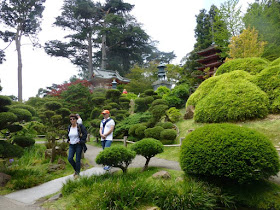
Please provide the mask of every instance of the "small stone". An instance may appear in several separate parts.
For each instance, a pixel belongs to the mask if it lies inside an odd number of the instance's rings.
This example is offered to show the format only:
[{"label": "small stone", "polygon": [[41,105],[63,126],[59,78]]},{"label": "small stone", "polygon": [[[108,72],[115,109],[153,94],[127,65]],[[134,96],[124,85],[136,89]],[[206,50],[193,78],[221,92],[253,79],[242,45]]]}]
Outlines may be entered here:
[{"label": "small stone", "polygon": [[3,187],[4,187],[11,178],[11,176],[4,173],[1,173],[0,171],[0,186]]},{"label": "small stone", "polygon": [[152,177],[154,178],[158,178],[169,179],[171,178],[170,174],[166,171],[160,171],[154,174],[153,175]]}]

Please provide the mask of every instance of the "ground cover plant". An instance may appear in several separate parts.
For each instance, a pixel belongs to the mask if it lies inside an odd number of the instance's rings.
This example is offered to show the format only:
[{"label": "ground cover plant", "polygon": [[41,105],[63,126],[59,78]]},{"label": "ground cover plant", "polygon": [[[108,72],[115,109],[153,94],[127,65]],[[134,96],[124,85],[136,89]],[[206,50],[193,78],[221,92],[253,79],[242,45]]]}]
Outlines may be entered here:
[{"label": "ground cover plant", "polygon": [[[61,157],[66,163],[64,170],[58,170],[54,172],[49,172],[50,158],[45,159],[44,154],[46,149],[45,145],[35,144],[33,147],[25,148],[22,157],[10,159],[10,161],[0,163],[0,171],[7,174],[11,176],[12,178],[5,187],[0,187],[0,194],[5,194],[10,193],[13,191],[32,187],[46,182],[60,177],[68,175],[72,173],[72,167],[67,162],[67,157]],[[55,164],[58,159],[57,157]]]}]

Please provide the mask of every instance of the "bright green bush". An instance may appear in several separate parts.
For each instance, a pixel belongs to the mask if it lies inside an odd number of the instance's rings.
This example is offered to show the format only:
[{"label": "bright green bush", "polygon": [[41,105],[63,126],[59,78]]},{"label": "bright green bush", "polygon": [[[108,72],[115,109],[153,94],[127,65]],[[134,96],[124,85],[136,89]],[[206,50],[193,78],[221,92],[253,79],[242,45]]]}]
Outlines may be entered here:
[{"label": "bright green bush", "polygon": [[141,124],[136,124],[132,125],[129,129],[128,134],[135,137],[136,136],[135,131],[139,126]]},{"label": "bright green bush", "polygon": [[275,66],[280,65],[280,58],[278,58],[276,59],[269,64],[269,66]]},{"label": "bright green bush", "polygon": [[163,95],[163,99],[166,100],[170,108],[171,107],[176,107],[178,108],[182,105],[183,101],[183,100],[174,95]]},{"label": "bright green bush", "polygon": [[155,92],[159,95],[162,96],[165,94],[168,94],[172,91],[170,89],[165,86],[161,86],[160,87],[159,86]]},{"label": "bright green bush", "polygon": [[[5,158],[17,157],[21,157],[23,154],[23,148],[19,147],[21,146],[13,145],[5,141],[1,140],[0,141],[0,157]],[[1,152],[1,148],[3,148],[2,150]]]},{"label": "bright green bush", "polygon": [[28,110],[19,108],[13,108],[9,109],[9,111],[10,112],[14,113],[17,117],[18,121],[30,121],[32,119],[32,115]]},{"label": "bright green bush", "polygon": [[169,122],[160,122],[156,124],[156,126],[160,126],[164,128],[165,129],[172,129],[174,127],[173,123]]},{"label": "bright green bush", "polygon": [[253,75],[255,75],[259,73],[265,68],[269,65],[269,62],[266,60],[262,58],[256,57],[252,58],[241,58],[235,59],[228,61],[220,66],[217,70],[216,73],[216,75],[220,75],[226,73],[237,70],[242,70],[247,72]]},{"label": "bright green bush", "polygon": [[151,138],[158,139],[159,141],[160,137],[160,133],[165,129],[160,126],[156,126],[152,128],[148,128],[144,131],[146,139],[147,138]]},{"label": "bright green bush", "polygon": [[274,147],[268,138],[254,130],[251,129],[230,124],[211,124],[197,129],[190,133],[183,142],[181,149],[180,164],[185,173],[189,174],[220,177],[229,178],[237,181],[241,183],[247,183],[255,180],[268,179],[269,177],[278,173],[280,169],[279,157]]},{"label": "bright green bush", "polygon": [[35,144],[35,140],[33,138],[26,136],[15,136],[13,140],[14,143],[21,147],[29,147],[34,145]]},{"label": "bright green bush", "polygon": [[166,111],[166,115],[167,115],[169,120],[173,123],[177,122],[182,119],[182,115],[180,111],[181,110],[176,109],[175,107],[171,107],[170,109]]},{"label": "bright green bush", "polygon": [[131,149],[136,152],[137,155],[141,155],[146,158],[146,162],[144,166],[143,171],[147,169],[150,159],[156,155],[163,152],[164,150],[163,144],[159,141],[155,139],[151,138],[146,138],[139,141],[132,145]]},{"label": "bright green bush", "polygon": [[276,66],[274,66],[264,69],[261,73],[257,75],[256,80],[256,84],[265,92],[266,92],[270,100],[270,103],[275,105],[272,106],[274,107],[270,107],[271,111],[274,113],[280,113],[280,108],[279,110],[275,104],[279,102],[274,100],[277,100],[280,96],[280,65]]},{"label": "bright green bush", "polygon": [[96,162],[97,164],[101,164],[113,167],[117,167],[122,169],[123,173],[126,173],[127,169],[129,165],[132,161],[135,158],[136,154],[135,152],[128,149],[122,146],[114,146],[107,148],[98,154],[96,158]]},{"label": "bright green bush", "polygon": [[263,118],[268,114],[268,107],[269,103],[267,95],[258,87],[252,83],[248,81],[244,80],[229,79],[225,79],[220,81],[210,93],[197,104],[195,108],[194,119],[197,122],[217,122],[242,121],[250,119]]}]

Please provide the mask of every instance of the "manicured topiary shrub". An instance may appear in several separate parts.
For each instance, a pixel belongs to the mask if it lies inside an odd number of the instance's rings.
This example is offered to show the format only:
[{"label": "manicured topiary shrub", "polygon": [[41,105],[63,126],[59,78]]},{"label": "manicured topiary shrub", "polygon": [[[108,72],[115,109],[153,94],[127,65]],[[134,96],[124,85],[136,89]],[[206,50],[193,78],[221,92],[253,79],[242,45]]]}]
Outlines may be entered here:
[{"label": "manicured topiary shrub", "polygon": [[109,90],[107,90],[106,93],[106,99],[109,99],[113,101],[114,102],[118,102],[119,97],[121,96],[121,92],[119,90],[111,89]]},{"label": "manicured topiary shrub", "polygon": [[159,95],[162,96],[165,94],[168,94],[172,91],[170,89],[165,86],[161,86],[160,87],[159,86],[155,92]]},{"label": "manicured topiary shrub", "polygon": [[136,136],[135,131],[139,126],[141,124],[134,124],[136,125],[132,125],[129,129],[128,134],[135,137]]},{"label": "manicured topiary shrub", "polygon": [[144,92],[144,93],[146,96],[150,96],[157,95],[156,91],[155,93],[153,89],[149,89],[145,91]]},{"label": "manicured topiary shrub", "polygon": [[31,106],[23,104],[18,104],[10,106],[12,108],[16,108],[25,109],[29,111],[32,115],[33,116],[37,115],[36,114],[36,110]]},{"label": "manicured topiary shrub", "polygon": [[151,96],[146,96],[148,97],[144,97],[145,102],[147,105],[151,105],[151,104],[154,100],[155,99]]},{"label": "manicured topiary shrub", "polygon": [[8,124],[8,123],[10,124],[17,121],[17,117],[14,113],[10,112],[1,112],[0,115],[0,125],[1,129],[4,129]]},{"label": "manicured topiary shrub", "polygon": [[268,114],[268,109],[269,101],[267,95],[258,87],[254,84],[246,80],[242,79],[224,79],[219,81],[210,93],[200,101],[197,104],[195,108],[194,119],[197,122],[203,122],[212,123],[235,121],[242,121],[250,119],[263,118]]},{"label": "manicured topiary shrub", "polygon": [[139,138],[140,139],[144,138],[145,137],[145,133],[144,132],[147,128],[147,127],[143,125],[139,125],[135,130],[135,136]]},{"label": "manicured topiary shrub", "polygon": [[19,108],[13,108],[9,109],[9,111],[10,112],[14,113],[17,117],[18,121],[30,121],[32,119],[32,115],[28,110]]},{"label": "manicured topiary shrub", "polygon": [[17,132],[23,129],[23,127],[21,125],[17,124],[11,124],[13,125],[8,125],[7,128],[9,131],[10,132],[15,133],[13,132]]},{"label": "manicured topiary shrub", "polygon": [[0,103],[1,105],[0,106],[5,106],[13,104],[12,103],[12,101],[10,97],[6,96],[4,96],[0,95]]},{"label": "manicured topiary shrub", "polygon": [[190,133],[183,142],[181,149],[180,162],[181,168],[188,174],[221,177],[229,178],[237,181],[241,183],[247,183],[255,180],[266,179],[278,173],[280,169],[279,157],[274,147],[268,138],[256,131],[251,129],[231,124],[211,124],[197,129]]},{"label": "manicured topiary shrub", "polygon": [[[274,102],[274,100],[280,97],[280,65],[276,66],[274,66],[264,69],[261,73],[257,75],[256,80],[256,84],[265,92],[266,92],[270,100],[270,103],[273,104],[277,103],[277,101]],[[274,105],[273,107],[270,107],[271,112],[276,113],[280,113],[280,109],[276,108],[278,107]]]},{"label": "manicured topiary shrub", "polygon": [[147,169],[151,158],[158,154],[163,152],[164,150],[163,144],[159,141],[155,139],[151,138],[146,138],[139,141],[132,145],[131,149],[136,152],[136,154],[144,156],[146,158],[146,162],[144,166],[143,171]]},{"label": "manicured topiary shrub", "polygon": [[[0,140],[0,157],[5,158],[17,157],[21,157],[23,154],[23,148],[19,147],[21,146],[13,145],[5,141]],[[4,149],[1,149],[2,148]]]},{"label": "manicured topiary shrub", "polygon": [[132,161],[135,158],[136,154],[135,152],[128,149],[122,146],[114,146],[107,148],[98,154],[95,161],[96,161],[97,164],[101,164],[113,167],[117,167],[122,169],[123,173],[126,173],[127,169],[129,165]]},{"label": "manicured topiary shrub", "polygon": [[148,110],[149,107],[144,98],[139,98],[135,99],[135,112],[146,112],[144,111]]},{"label": "manicured topiary shrub", "polygon": [[107,105],[111,106],[113,108],[119,109],[120,107],[118,103],[112,102]]},{"label": "manicured topiary shrub", "polygon": [[166,105],[156,105],[152,107],[151,107],[150,111],[155,119],[159,119],[157,120],[161,119],[161,117],[165,116],[166,113],[165,113],[168,108],[168,106]]},{"label": "manicured topiary shrub", "polygon": [[92,97],[92,101],[94,105],[98,106],[102,106],[103,105],[105,100],[106,100],[106,98],[102,96],[94,96],[96,97]]},{"label": "manicured topiary shrub", "polygon": [[55,111],[61,108],[62,108],[62,104],[58,102],[50,101],[52,102],[48,102],[44,104],[44,105],[47,110]]},{"label": "manicured topiary shrub", "polygon": [[170,108],[171,107],[175,107],[179,108],[181,105],[183,101],[181,101],[183,100],[174,95],[165,95],[164,94],[163,99],[166,100]]},{"label": "manicured topiary shrub", "polygon": [[158,105],[168,105],[168,102],[166,100],[162,99],[157,99],[153,101],[151,105],[151,107]]},{"label": "manicured topiary shrub", "polygon": [[174,127],[173,123],[169,122],[160,122],[156,124],[156,126],[160,126],[164,128],[165,129],[172,129]]},{"label": "manicured topiary shrub", "polygon": [[151,138],[158,139],[159,141],[160,137],[160,133],[165,129],[159,126],[156,126],[152,128],[148,128],[144,131],[146,139],[147,138]]},{"label": "manicured topiary shrub", "polygon": [[35,140],[33,138],[26,136],[15,136],[13,140],[14,143],[21,147],[29,147],[34,145],[35,144]]},{"label": "manicured topiary shrub", "polygon": [[167,129],[163,130],[160,134],[160,139],[162,143],[166,144],[170,144],[174,143],[175,140],[177,136],[177,134],[176,130],[172,129]]},{"label": "manicured topiary shrub", "polygon": [[180,110],[176,109],[175,107],[171,107],[170,109],[166,111],[166,115],[167,115],[169,120],[173,123],[177,122],[182,119],[182,113],[181,115]]},{"label": "manicured topiary shrub", "polygon": [[275,66],[280,65],[280,58],[278,58],[276,59],[269,64],[269,66]]},{"label": "manicured topiary shrub", "polygon": [[252,75],[256,75],[269,65],[269,62],[266,60],[262,58],[256,57],[252,58],[241,58],[235,59],[228,61],[220,66],[217,70],[216,73],[216,75],[220,75],[226,73],[237,70],[242,70],[247,72],[251,74]]}]

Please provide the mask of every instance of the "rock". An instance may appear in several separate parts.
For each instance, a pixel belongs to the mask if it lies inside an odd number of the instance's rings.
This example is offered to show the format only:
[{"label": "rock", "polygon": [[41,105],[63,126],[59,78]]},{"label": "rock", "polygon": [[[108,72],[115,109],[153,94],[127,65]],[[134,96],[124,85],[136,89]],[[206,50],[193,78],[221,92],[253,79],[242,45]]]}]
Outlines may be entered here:
[{"label": "rock", "polygon": [[154,174],[153,175],[152,177],[154,178],[158,178],[169,179],[171,178],[170,174],[166,171],[160,171]]},{"label": "rock", "polygon": [[59,158],[57,162],[57,164],[62,165],[66,165],[66,163],[63,159]]},{"label": "rock", "polygon": [[50,158],[51,158],[52,153],[52,149],[46,149],[45,154],[45,159]]},{"label": "rock", "polygon": [[4,173],[1,173],[0,171],[0,186],[3,187],[4,187],[11,178],[11,176]]},{"label": "rock", "polygon": [[184,119],[192,119],[193,118],[195,109],[193,105],[191,105],[186,108],[186,112],[184,116]]},{"label": "rock", "polygon": [[62,193],[59,193],[53,196],[46,201],[51,202],[52,202],[57,200],[62,197]]},{"label": "rock", "polygon": [[49,164],[48,172],[54,172],[58,170],[64,170],[65,169],[65,165],[57,164],[51,164],[50,166]]},{"label": "rock", "polygon": [[188,129],[187,133],[190,133],[196,129]]},{"label": "rock", "polygon": [[177,177],[175,181],[178,182],[183,182],[185,180],[181,177]]}]

